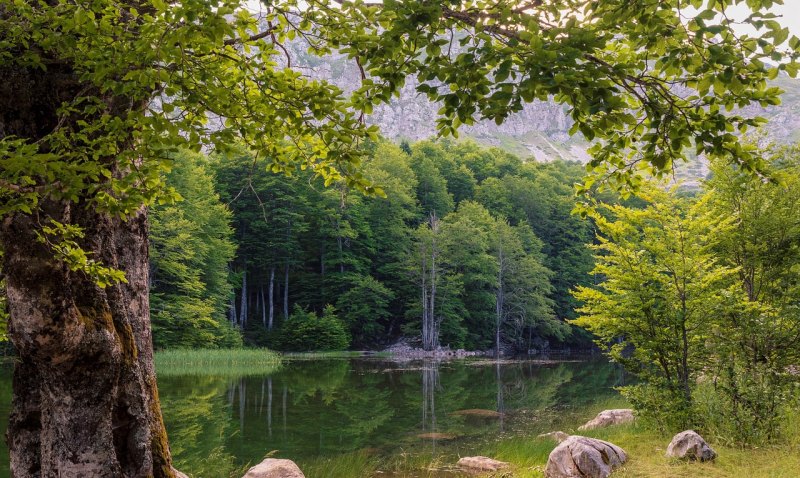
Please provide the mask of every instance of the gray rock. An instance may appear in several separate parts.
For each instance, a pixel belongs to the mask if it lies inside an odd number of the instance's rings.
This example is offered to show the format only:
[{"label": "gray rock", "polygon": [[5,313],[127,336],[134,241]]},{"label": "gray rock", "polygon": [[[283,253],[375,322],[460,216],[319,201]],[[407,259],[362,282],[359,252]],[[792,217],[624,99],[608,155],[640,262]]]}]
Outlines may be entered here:
[{"label": "gray rock", "polygon": [[574,435],[568,438],[557,446],[549,455],[545,471],[545,478],[607,478],[614,469],[627,461],[627,456],[624,450],[611,443],[601,440]]},{"label": "gray rock", "polygon": [[596,417],[580,427],[579,430],[588,430],[633,422],[635,418],[632,409],[613,409],[600,412]]},{"label": "gray rock", "polygon": [[550,439],[560,443],[566,440],[570,436],[562,431],[554,431],[556,432],[551,432],[538,435],[538,438]]},{"label": "gray rock", "polygon": [[456,464],[461,468],[470,471],[496,471],[510,467],[508,463],[481,456],[476,456],[474,457],[462,457]]},{"label": "gray rock", "polygon": [[714,460],[717,454],[698,433],[692,430],[688,430],[679,433],[674,436],[667,449],[666,456],[671,457],[678,458],[683,460],[696,461],[698,460],[702,462]]},{"label": "gray rock", "polygon": [[286,459],[277,459],[267,458],[257,465],[249,469],[244,478],[305,478],[304,474],[293,461]]}]

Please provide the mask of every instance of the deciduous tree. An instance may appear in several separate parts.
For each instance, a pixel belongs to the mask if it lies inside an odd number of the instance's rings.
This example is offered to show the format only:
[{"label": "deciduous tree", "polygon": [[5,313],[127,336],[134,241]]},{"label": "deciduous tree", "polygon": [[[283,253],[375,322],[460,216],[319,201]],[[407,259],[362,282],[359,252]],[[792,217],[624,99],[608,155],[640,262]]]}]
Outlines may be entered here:
[{"label": "deciduous tree", "polygon": [[588,329],[596,335],[601,346],[608,349],[611,357],[642,378],[643,384],[626,387],[626,392],[639,411],[670,431],[699,425],[692,413],[694,384],[710,356],[707,344],[716,326],[716,316],[734,305],[736,289],[733,279],[737,271],[720,263],[713,253],[714,238],[730,227],[730,221],[712,216],[708,209],[708,199],[694,203],[652,188],[644,198],[650,203],[645,208],[635,209],[619,205],[606,207],[610,217],[595,216],[599,234],[599,244],[594,246],[596,263],[593,274],[601,280],[596,287],[579,287],[574,295],[585,304],[578,310],[580,315],[575,323]]}]

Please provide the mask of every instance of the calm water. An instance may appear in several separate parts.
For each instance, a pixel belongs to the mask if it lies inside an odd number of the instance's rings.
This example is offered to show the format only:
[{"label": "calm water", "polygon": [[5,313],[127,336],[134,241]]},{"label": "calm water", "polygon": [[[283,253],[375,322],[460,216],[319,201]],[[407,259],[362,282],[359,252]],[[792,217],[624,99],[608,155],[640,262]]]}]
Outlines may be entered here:
[{"label": "calm water", "polygon": [[[589,409],[617,394],[610,388],[625,381],[618,368],[598,361],[549,363],[526,361],[463,360],[444,362],[394,362],[383,359],[289,360],[271,375],[241,377],[160,375],[159,382],[161,401],[177,468],[201,477],[241,476],[240,471],[268,455],[295,459],[309,478],[326,478],[334,467],[349,469],[348,476],[432,476],[429,472],[419,474],[413,470],[439,456],[442,462],[482,450],[499,437],[528,436],[562,427],[570,427],[585,419]],[[5,430],[10,403],[10,369],[0,367],[0,432]],[[4,442],[0,451],[0,477],[9,477],[7,452]],[[363,472],[353,469],[368,460],[375,468],[396,474]]]}]

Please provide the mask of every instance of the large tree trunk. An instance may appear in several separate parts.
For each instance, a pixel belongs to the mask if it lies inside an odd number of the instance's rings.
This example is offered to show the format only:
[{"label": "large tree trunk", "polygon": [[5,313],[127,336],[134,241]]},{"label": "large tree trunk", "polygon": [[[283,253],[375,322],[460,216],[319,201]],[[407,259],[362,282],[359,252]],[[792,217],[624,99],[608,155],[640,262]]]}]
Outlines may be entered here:
[{"label": "large tree trunk", "polygon": [[[42,197],[34,214],[13,214],[0,221],[0,243],[4,253],[4,270],[10,315],[9,336],[20,356],[14,373],[13,405],[7,432],[12,477],[174,477],[157,391],[149,316],[148,287],[148,238],[146,210],[142,209],[126,221],[96,212],[90,203],[55,201]],[[57,59],[47,70],[0,67],[0,138],[11,135],[34,142],[49,134],[60,120],[57,111],[62,102],[93,93],[68,66]],[[85,235],[79,242],[92,259],[125,272],[128,281],[102,289],[83,272],[74,272],[55,258],[50,247],[37,240],[36,232],[49,218],[82,228]],[[106,99],[111,115],[129,108],[133,100],[111,96]],[[115,158],[108,158],[109,169],[116,174],[118,170]],[[60,118],[68,126],[69,118]]]},{"label": "large tree trunk", "polygon": [[82,226],[86,234],[82,247],[104,264],[125,271],[127,282],[101,289],[84,272],[73,272],[52,257],[50,248],[36,240],[34,219],[23,214],[4,219],[0,232],[5,256],[4,268],[10,313],[9,336],[20,354],[20,361],[15,371],[13,407],[8,429],[12,477],[143,476],[174,477],[157,394],[149,318],[148,287],[148,250],[146,213],[142,211],[127,222],[73,206],[51,204],[52,216],[59,221]]}]

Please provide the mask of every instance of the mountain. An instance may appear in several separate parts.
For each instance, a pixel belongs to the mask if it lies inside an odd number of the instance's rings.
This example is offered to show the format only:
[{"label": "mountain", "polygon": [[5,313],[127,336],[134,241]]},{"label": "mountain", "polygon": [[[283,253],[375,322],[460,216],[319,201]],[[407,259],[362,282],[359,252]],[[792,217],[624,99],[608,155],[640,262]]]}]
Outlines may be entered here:
[{"label": "mountain", "polygon": [[[509,117],[503,124],[498,126],[492,121],[482,121],[473,126],[460,128],[460,134],[483,144],[502,148],[519,156],[545,162],[560,159],[588,162],[587,150],[590,145],[579,133],[571,137],[567,132],[572,124],[567,112],[567,107],[551,102],[534,102],[526,106],[524,110]],[[377,107],[367,121],[380,126],[383,136],[396,140],[419,140],[435,136],[435,122],[439,106],[428,101],[425,96],[416,92],[417,82],[415,78],[409,78],[398,97],[389,104]],[[778,143],[788,143],[800,141],[800,79],[792,79],[782,74],[772,83],[784,90],[781,105],[764,108],[753,106],[744,109],[745,114],[763,116],[770,122],[765,129],[768,138]],[[298,41],[290,46],[292,56],[300,60],[305,72],[312,77],[331,81],[346,91],[354,89],[360,82],[360,72],[355,64],[341,55],[333,55],[323,58],[310,56]],[[708,169],[704,163],[692,157],[686,164],[677,165],[676,176],[694,181],[706,175]]]}]

